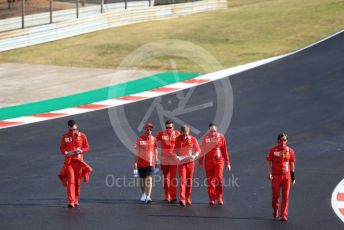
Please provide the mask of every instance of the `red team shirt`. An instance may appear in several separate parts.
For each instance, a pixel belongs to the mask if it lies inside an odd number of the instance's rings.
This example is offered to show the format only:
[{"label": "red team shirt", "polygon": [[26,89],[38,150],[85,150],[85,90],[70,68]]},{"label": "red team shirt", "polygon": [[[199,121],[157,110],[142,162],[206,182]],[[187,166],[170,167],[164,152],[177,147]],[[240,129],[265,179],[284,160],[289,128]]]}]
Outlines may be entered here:
[{"label": "red team shirt", "polygon": [[157,136],[156,137],[157,141],[160,141],[161,143],[161,161],[164,162],[164,159],[167,158],[172,157],[174,156],[173,151],[173,150],[175,146],[176,139],[180,134],[180,132],[176,130],[174,130],[170,133],[169,134],[166,130],[162,132],[159,132]]},{"label": "red team shirt", "polygon": [[226,139],[225,139],[224,135],[216,132],[215,134],[209,133],[206,134],[202,139],[202,146],[201,144],[202,150],[202,154],[199,160],[199,164],[202,165],[204,156],[206,160],[206,165],[208,161],[210,163],[214,160],[219,160],[223,159],[224,160],[226,165],[230,164],[229,156],[226,143]]},{"label": "red team shirt", "polygon": [[155,137],[151,135],[148,136],[144,134],[139,137],[138,138],[135,144],[135,148],[136,148],[138,152],[137,161],[137,166],[140,167],[146,167],[155,166],[155,151],[157,148],[157,142]]},{"label": "red team shirt", "polygon": [[67,159],[70,160],[74,159],[75,158],[79,159],[83,159],[83,155],[81,155],[89,150],[89,146],[88,141],[85,134],[81,132],[77,132],[71,133],[73,132],[69,132],[65,134],[64,134],[61,141],[60,148],[60,150],[64,155],[65,151],[74,151],[78,150],[78,149],[83,151],[82,154],[68,156]]},{"label": "red team shirt", "polygon": [[177,156],[191,156],[196,152],[200,152],[200,148],[197,141],[196,137],[190,136],[181,135],[176,138],[175,147],[174,151]]},{"label": "red team shirt", "polygon": [[275,175],[279,175],[286,174],[290,173],[289,163],[295,162],[295,156],[293,148],[287,147],[284,149],[278,146],[274,146],[276,147],[271,148],[267,157],[267,161],[271,161],[272,163],[272,174]]}]

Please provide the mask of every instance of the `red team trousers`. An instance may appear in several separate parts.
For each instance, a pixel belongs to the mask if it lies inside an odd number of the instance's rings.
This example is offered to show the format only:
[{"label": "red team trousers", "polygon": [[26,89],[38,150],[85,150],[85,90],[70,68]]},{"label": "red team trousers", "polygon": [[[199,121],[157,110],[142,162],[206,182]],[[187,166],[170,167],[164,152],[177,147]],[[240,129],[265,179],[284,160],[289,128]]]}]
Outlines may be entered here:
[{"label": "red team trousers", "polygon": [[177,185],[176,175],[177,171],[177,165],[161,165],[162,171],[163,171],[164,179],[165,198],[168,200],[168,199],[172,199],[175,200],[177,195],[176,185]]},{"label": "red team trousers", "polygon": [[180,200],[186,202],[184,201],[191,203],[192,184],[194,169],[194,161],[191,162],[178,165],[178,170],[180,178]]},{"label": "red team trousers", "polygon": [[215,199],[222,200],[223,192],[223,177],[224,161],[222,160],[214,160],[210,163],[205,163],[205,168],[207,180],[208,191],[209,199],[210,201],[214,201]]},{"label": "red team trousers", "polygon": [[291,178],[289,173],[284,173],[286,174],[274,175],[273,174],[272,185],[272,206],[274,210],[276,213],[279,208],[280,204],[279,200],[281,191],[282,191],[282,197],[281,216],[287,217],[288,215],[288,206],[289,194],[291,183]]},{"label": "red team trousers", "polygon": [[68,180],[67,185],[67,194],[69,201],[69,203],[77,203],[80,195],[80,186],[82,174],[82,169],[83,171],[84,166],[81,162],[74,160],[73,159],[67,167],[66,166]]}]

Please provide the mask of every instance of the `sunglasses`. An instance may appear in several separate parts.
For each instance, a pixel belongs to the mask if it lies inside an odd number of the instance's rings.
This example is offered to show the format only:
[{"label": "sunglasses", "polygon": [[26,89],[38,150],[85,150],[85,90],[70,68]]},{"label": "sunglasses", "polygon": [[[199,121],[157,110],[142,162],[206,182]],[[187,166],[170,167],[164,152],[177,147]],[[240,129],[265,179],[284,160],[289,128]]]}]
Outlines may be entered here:
[{"label": "sunglasses", "polygon": [[153,130],[149,128],[147,129],[145,130],[147,131],[151,131]]},{"label": "sunglasses", "polygon": [[288,141],[286,140],[288,139],[279,139],[279,141],[284,142]]},{"label": "sunglasses", "polygon": [[166,126],[166,129],[172,129],[174,127]]}]

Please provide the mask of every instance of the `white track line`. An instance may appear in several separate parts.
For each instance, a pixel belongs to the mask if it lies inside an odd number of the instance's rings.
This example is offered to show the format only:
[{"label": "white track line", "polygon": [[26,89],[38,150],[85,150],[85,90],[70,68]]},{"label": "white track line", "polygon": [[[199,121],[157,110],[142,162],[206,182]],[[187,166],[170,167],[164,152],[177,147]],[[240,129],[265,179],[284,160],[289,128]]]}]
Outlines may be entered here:
[{"label": "white track line", "polygon": [[29,123],[33,123],[47,120],[50,118],[42,117],[37,117],[29,116],[26,116],[22,117],[14,118],[5,120],[3,121],[10,122],[14,122]]},{"label": "white track line", "polygon": [[94,111],[91,109],[85,109],[79,108],[73,107],[75,108],[69,108],[53,111],[51,112],[54,113],[60,113],[69,115],[73,115],[83,113]]},{"label": "white track line", "polygon": [[144,91],[146,92],[142,92],[130,95],[132,96],[147,97],[147,98],[158,97],[166,94],[169,92],[160,92]]},{"label": "white track line", "polygon": [[91,104],[102,105],[107,105],[111,107],[119,106],[122,105],[130,103],[130,101],[126,100],[120,100],[112,99],[108,99],[108,100],[96,102]]}]

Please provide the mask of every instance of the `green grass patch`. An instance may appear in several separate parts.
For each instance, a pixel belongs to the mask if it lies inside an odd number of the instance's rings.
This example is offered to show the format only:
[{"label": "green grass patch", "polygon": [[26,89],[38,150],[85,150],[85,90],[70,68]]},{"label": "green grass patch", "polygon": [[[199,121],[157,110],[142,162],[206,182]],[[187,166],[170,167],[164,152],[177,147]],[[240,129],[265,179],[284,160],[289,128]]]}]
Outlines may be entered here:
[{"label": "green grass patch", "polygon": [[[114,28],[35,46],[4,52],[0,53],[0,62],[10,62],[84,67],[111,68],[117,68],[126,56],[144,44],[162,39],[176,39],[188,41],[207,50],[220,62],[223,67],[229,67],[289,52],[305,46],[328,35],[344,28],[344,0],[234,0],[228,2],[229,9],[225,10],[202,13],[170,20],[155,21]],[[173,70],[193,72],[204,72],[199,63],[195,63],[186,58],[174,59],[175,67],[171,67],[170,57],[162,57],[150,61],[138,67],[159,70]],[[137,63],[132,64],[124,67],[136,67]]]}]

